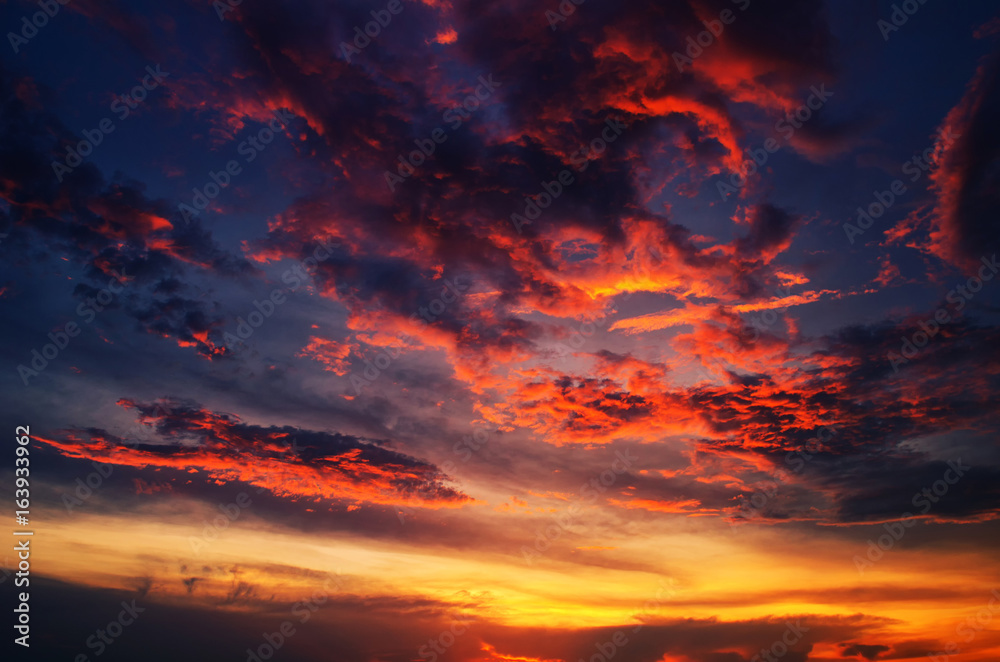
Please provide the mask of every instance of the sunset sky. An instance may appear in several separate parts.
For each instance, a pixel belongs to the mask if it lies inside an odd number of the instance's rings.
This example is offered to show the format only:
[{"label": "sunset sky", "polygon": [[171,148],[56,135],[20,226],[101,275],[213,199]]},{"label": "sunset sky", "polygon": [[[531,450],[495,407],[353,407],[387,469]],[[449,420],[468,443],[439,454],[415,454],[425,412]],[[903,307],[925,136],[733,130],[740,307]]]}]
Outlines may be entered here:
[{"label": "sunset sky", "polygon": [[[31,428],[31,648],[11,645],[14,659],[39,661],[566,662],[808,662],[904,660],[1000,661],[1000,4],[933,0],[496,0],[167,0],[6,0],[0,11],[0,294],[3,422]],[[0,484],[14,532],[14,443],[8,443]],[[101,639],[126,602],[144,610],[115,636]],[[13,597],[16,552],[5,551],[2,586]]]}]

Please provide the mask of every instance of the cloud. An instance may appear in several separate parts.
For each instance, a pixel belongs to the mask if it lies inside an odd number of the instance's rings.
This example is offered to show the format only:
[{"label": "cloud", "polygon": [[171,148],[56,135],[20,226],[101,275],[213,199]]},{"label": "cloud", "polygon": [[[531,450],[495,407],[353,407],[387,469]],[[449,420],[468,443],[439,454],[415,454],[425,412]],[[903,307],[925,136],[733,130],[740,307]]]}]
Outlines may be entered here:
[{"label": "cloud", "polygon": [[879,654],[890,650],[890,647],[882,645],[868,645],[857,643],[859,644],[845,645],[844,649],[841,653],[841,657],[849,657],[856,656],[861,657],[867,660],[875,660]]},{"label": "cloud", "polygon": [[265,427],[247,424],[234,415],[201,409],[194,403],[171,400],[143,404],[123,398],[120,406],[137,411],[139,423],[154,429],[160,441],[128,448],[126,440],[98,429],[67,430],[57,439],[38,438],[66,456],[121,466],[163,468],[189,473],[204,472],[209,482],[240,481],[286,498],[439,508],[457,508],[474,500],[444,483],[449,479],[433,466],[387,448],[386,442],[370,441],[348,435],[307,430],[291,426]]},{"label": "cloud", "polygon": [[1000,250],[1000,243],[996,229],[996,211],[1000,205],[1000,130],[993,119],[1000,111],[1000,55],[994,53],[980,65],[963,98],[948,114],[942,126],[942,135],[956,138],[950,145],[944,142],[938,147],[937,164],[931,175],[937,198],[935,225],[931,235],[931,250],[941,257],[963,268],[974,267],[983,256],[990,257]]}]

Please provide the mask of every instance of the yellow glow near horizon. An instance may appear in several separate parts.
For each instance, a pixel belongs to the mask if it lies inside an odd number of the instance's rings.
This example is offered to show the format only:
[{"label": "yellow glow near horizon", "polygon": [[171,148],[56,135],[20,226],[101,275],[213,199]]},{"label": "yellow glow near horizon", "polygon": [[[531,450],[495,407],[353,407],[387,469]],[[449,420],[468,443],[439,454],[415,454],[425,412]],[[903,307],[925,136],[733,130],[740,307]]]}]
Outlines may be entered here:
[{"label": "yellow glow near horizon", "polygon": [[[507,626],[567,628],[613,626],[679,618],[716,618],[729,621],[798,615],[843,616],[863,612],[899,621],[883,627],[895,633],[952,636],[959,617],[984,605],[988,598],[988,581],[997,564],[980,557],[939,551],[933,560],[937,572],[927,574],[929,560],[914,552],[896,551],[861,578],[851,560],[857,546],[818,539],[813,557],[796,557],[783,530],[765,527],[730,532],[729,525],[707,526],[702,522],[674,535],[656,534],[599,553],[608,556],[601,567],[551,554],[528,566],[514,549],[505,554],[487,547],[467,552],[435,546],[386,542],[343,534],[318,534],[264,526],[251,514],[233,524],[196,555],[189,540],[201,527],[166,518],[81,514],[71,518],[52,516],[37,544],[47,576],[92,587],[134,588],[138,577],[152,578],[151,599],[174,599],[187,594],[184,578],[201,577],[191,592],[195,599],[220,600],[238,580],[258,586],[258,593],[296,601],[317,587],[325,573],[343,572],[342,592],[357,596],[417,596],[454,605],[456,612],[466,612],[463,604],[474,602],[473,615]],[[983,595],[957,596],[942,604],[941,596],[954,586],[984,585]],[[636,566],[635,559],[655,548],[662,574]],[[893,592],[919,587],[933,593],[925,598],[894,599]],[[885,597],[865,597],[850,591],[874,587]]]}]

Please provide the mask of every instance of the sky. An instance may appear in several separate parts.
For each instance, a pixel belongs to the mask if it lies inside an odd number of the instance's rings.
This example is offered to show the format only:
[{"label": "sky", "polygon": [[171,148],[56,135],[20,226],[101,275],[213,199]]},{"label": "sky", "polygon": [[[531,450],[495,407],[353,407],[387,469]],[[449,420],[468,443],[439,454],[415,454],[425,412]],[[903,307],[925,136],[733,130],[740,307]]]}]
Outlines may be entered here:
[{"label": "sky", "polygon": [[[808,662],[899,660],[990,662],[1000,659],[1000,263],[1000,8],[994,1],[768,0],[391,0],[387,1],[10,0],[0,7],[0,281],[2,421],[16,432],[0,465],[4,501],[13,512],[18,477],[30,483],[30,519],[10,530],[31,530],[30,584],[16,589],[17,551],[1,552],[7,621],[29,591],[30,647],[10,643],[13,659],[412,662]],[[31,475],[14,459],[26,437]]]}]

